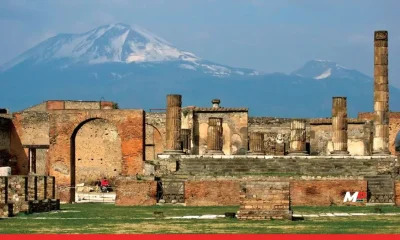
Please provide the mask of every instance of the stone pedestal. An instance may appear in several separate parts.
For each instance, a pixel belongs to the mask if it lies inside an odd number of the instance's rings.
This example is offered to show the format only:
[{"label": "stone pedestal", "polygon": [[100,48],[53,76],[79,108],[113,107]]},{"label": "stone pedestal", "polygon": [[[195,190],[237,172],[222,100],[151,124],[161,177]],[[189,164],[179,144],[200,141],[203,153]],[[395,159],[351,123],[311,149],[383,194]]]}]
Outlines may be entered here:
[{"label": "stone pedestal", "polygon": [[389,96],[388,73],[388,31],[376,31],[374,35],[374,126],[373,149],[373,155],[390,155],[389,148]]},{"label": "stone pedestal", "polygon": [[223,144],[223,137],[222,132],[223,134],[222,123],[222,118],[209,118],[208,125],[207,146],[207,150],[206,154],[217,155],[219,155],[224,154],[222,150]]},{"label": "stone pedestal", "polygon": [[289,155],[307,155],[306,146],[306,124],[305,120],[292,120],[291,124],[290,145]]},{"label": "stone pedestal", "polygon": [[264,149],[264,133],[257,132],[253,132],[249,134],[249,146],[250,150],[248,153],[248,154],[253,155],[263,155],[265,154]]},{"label": "stone pedestal", "polygon": [[347,144],[347,138],[348,140],[347,131],[347,101],[346,97],[333,97],[332,110],[332,135],[333,151],[330,153],[333,155],[349,155]]},{"label": "stone pedestal", "polygon": [[167,101],[166,124],[166,150],[163,152],[166,154],[184,154],[182,150],[181,133],[181,115],[182,95],[171,94],[173,95],[167,95]]}]

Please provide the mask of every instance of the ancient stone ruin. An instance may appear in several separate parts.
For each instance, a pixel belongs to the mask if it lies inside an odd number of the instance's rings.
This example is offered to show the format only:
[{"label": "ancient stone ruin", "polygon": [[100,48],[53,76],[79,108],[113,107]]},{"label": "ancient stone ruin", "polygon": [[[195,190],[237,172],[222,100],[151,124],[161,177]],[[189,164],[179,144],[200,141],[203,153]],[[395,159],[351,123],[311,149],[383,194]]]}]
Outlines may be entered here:
[{"label": "ancient stone ruin", "polygon": [[[251,117],[246,107],[225,107],[220,99],[213,99],[208,107],[182,106],[182,96],[178,94],[167,95],[166,109],[146,111],[139,109],[118,109],[116,103],[105,101],[77,101],[49,100],[19,112],[0,112],[0,167],[7,167],[7,177],[0,177],[0,186],[3,190],[0,205],[0,215],[7,215],[12,202],[12,210],[49,208],[51,199],[59,199],[63,202],[76,202],[80,193],[90,194],[96,181],[105,177],[110,180],[116,205],[131,205],[180,204],[190,206],[209,206],[240,205],[238,219],[271,219],[280,218],[291,219],[291,206],[369,205],[374,204],[400,205],[399,163],[394,141],[400,129],[400,112],[389,112],[388,71],[388,32],[378,30],[374,35],[374,113],[359,113],[358,118],[348,118],[347,113],[347,100],[345,96],[332,97],[332,116],[326,118],[296,119],[269,117]],[[344,202],[345,192],[368,192],[366,199],[355,202]],[[36,183],[36,190],[32,187],[32,180]],[[5,181],[12,183],[10,190]],[[23,199],[22,204],[14,199]]]}]

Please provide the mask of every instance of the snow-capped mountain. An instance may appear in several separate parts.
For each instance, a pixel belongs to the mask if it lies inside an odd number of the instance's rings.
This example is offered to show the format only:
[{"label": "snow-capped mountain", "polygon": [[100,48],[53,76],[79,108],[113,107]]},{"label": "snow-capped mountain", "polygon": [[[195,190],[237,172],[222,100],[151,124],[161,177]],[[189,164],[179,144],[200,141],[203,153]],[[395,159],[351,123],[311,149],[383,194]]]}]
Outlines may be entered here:
[{"label": "snow-capped mountain", "polygon": [[[278,73],[266,74],[250,69],[236,68],[214,63],[187,51],[181,50],[165,40],[139,27],[130,27],[124,24],[113,24],[102,26],[82,34],[60,34],[48,39],[22,54],[3,66],[0,72],[0,83],[3,90],[0,96],[0,107],[9,108],[13,111],[18,111],[46,100],[57,99],[96,100],[104,99],[118,102],[121,108],[131,108],[148,109],[165,107],[165,95],[173,93],[183,94],[183,105],[211,106],[210,99],[219,98],[223,107],[248,107],[252,116],[303,117],[331,117],[332,96],[347,96],[349,116],[355,117],[359,111],[373,111],[373,83],[372,78],[361,73],[356,70],[352,70],[330,61],[315,60],[307,62],[304,66],[290,74]],[[390,107],[392,111],[400,110],[400,90],[390,86]]]},{"label": "snow-capped mountain", "polygon": [[87,64],[122,63],[126,64],[135,63],[151,63],[170,62],[174,61],[180,68],[193,71],[201,71],[216,76],[228,76],[232,74],[241,75],[258,75],[259,73],[253,70],[234,68],[217,64],[203,60],[194,54],[189,52],[183,51],[176,48],[170,43],[159,37],[138,26],[131,27],[125,24],[118,23],[99,27],[88,32],[80,34],[59,34],[44,41],[3,66],[1,70],[5,71],[23,62],[29,62],[33,65],[39,65],[54,62],[58,62],[61,69],[72,67],[77,64]]},{"label": "snow-capped mountain", "polygon": [[351,69],[349,69],[335,62],[327,60],[312,60],[307,62],[304,66],[297,70],[292,72],[291,75],[309,78],[312,78],[316,80],[321,80],[331,78],[338,78],[361,79],[371,79],[368,76],[358,71]]}]

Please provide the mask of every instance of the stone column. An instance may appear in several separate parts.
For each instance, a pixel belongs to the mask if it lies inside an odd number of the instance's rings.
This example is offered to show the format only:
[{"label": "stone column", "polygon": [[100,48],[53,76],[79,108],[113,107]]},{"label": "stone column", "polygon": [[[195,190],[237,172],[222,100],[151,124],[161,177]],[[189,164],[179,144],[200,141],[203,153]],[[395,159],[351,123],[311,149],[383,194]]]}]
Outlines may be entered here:
[{"label": "stone column", "polygon": [[250,149],[249,154],[254,155],[265,155],[264,148],[264,133],[256,132],[251,132],[253,133],[249,133],[249,147]]},{"label": "stone column", "polygon": [[374,126],[373,149],[373,155],[389,155],[389,98],[388,73],[388,31],[375,31],[374,38]]},{"label": "stone column", "polygon": [[294,119],[291,123],[290,145],[289,155],[307,155],[306,146],[306,120]]},{"label": "stone column", "polygon": [[333,150],[330,154],[337,155],[349,155],[347,144],[347,138],[348,140],[347,131],[347,101],[346,97],[333,97],[332,100],[333,101],[332,106],[332,136]]},{"label": "stone column", "polygon": [[181,100],[182,96],[180,95],[170,94],[172,95],[167,95],[167,101],[166,124],[166,150],[163,152],[166,154],[183,154],[182,148],[181,135],[181,108],[182,102]]},{"label": "stone column", "polygon": [[190,139],[191,134],[191,130],[189,129],[181,129],[182,146],[184,152],[186,153],[190,153],[191,147],[191,137]]},{"label": "stone column", "polygon": [[207,145],[207,154],[220,155],[224,154],[222,150],[223,144],[223,139],[222,118],[216,118],[210,117],[208,123],[209,127],[208,125]]}]

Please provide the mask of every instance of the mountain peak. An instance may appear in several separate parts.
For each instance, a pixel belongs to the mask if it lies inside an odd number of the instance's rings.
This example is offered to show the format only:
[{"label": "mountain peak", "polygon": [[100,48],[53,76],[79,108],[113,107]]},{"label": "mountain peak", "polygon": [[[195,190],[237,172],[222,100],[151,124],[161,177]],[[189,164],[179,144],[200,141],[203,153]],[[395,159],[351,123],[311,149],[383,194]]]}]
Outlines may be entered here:
[{"label": "mountain peak", "polygon": [[318,80],[326,79],[331,78],[358,78],[362,77],[364,80],[367,76],[358,71],[349,69],[335,62],[330,60],[326,60],[314,59],[306,62],[304,66],[297,70],[289,74],[303,77],[312,78]]},{"label": "mountain peak", "polygon": [[101,26],[84,33],[76,34],[59,34],[42,42],[1,67],[1,71],[6,71],[22,63],[26,63],[31,66],[51,65],[53,68],[64,69],[75,66],[84,64],[89,65],[113,63],[127,64],[134,63],[157,63],[174,62],[177,67],[186,71],[198,71],[220,77],[230,76],[231,74],[240,76],[245,75],[258,75],[259,73],[251,69],[234,68],[217,64],[204,60],[192,53],[180,50],[164,39],[152,33],[137,25],[132,26],[122,23],[115,23]]},{"label": "mountain peak", "polygon": [[175,60],[180,60],[192,62],[200,60],[200,58],[191,53],[182,51],[176,48],[167,41],[157,36],[138,26],[130,27],[129,25],[120,23],[104,25],[81,34],[59,34],[46,40],[18,57],[3,67],[5,70],[12,67],[17,64],[27,60],[31,61],[35,64],[39,64],[61,59],[65,61],[70,65],[74,63],[82,63],[95,64],[111,62],[129,63],[134,62],[155,62]]}]

